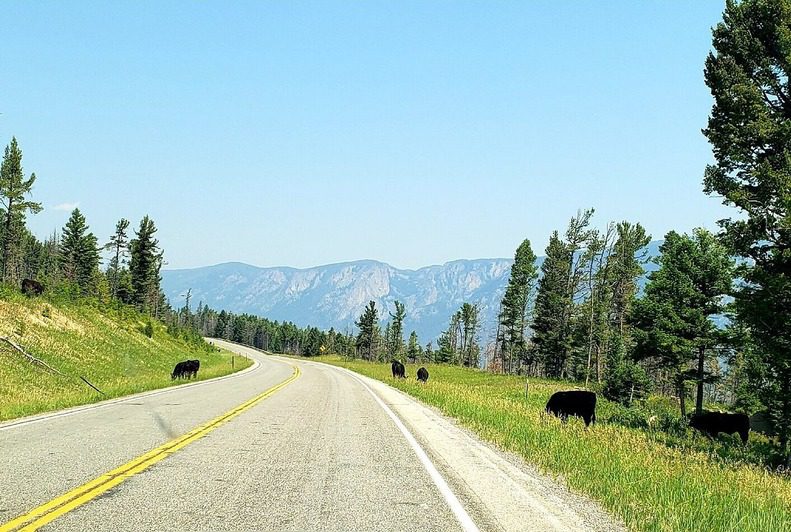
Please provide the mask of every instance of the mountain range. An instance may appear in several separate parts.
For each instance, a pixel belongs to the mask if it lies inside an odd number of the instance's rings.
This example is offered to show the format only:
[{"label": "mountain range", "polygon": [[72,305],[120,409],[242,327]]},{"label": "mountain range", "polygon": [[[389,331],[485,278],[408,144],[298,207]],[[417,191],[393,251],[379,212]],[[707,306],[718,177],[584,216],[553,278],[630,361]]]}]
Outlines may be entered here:
[{"label": "mountain range", "polygon": [[[192,302],[200,302],[214,309],[259,315],[275,320],[293,322],[300,326],[312,325],[324,329],[334,328],[343,332],[356,330],[354,323],[370,300],[375,300],[382,322],[389,320],[388,312],[394,312],[394,300],[404,302],[407,314],[404,326],[405,336],[414,329],[423,343],[436,338],[447,326],[450,317],[464,302],[479,303],[482,327],[481,338],[485,343],[494,333],[499,304],[509,277],[513,259],[496,258],[489,259],[458,260],[414,270],[399,269],[382,262],[367,260],[340,263],[301,269],[286,267],[259,267],[233,262],[191,269],[165,270],[161,273],[163,290],[173,306],[182,306],[187,289],[192,289]],[[657,256],[660,241],[647,245],[648,256]],[[655,264],[647,263],[646,270],[655,269]],[[544,261],[542,256],[537,259],[538,266]]]}]

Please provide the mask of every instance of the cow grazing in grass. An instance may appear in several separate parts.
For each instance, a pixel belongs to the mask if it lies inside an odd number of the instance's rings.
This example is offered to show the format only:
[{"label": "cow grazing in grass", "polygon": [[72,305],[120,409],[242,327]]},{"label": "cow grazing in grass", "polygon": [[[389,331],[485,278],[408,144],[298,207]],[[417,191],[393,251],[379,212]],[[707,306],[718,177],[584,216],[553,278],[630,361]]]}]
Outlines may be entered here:
[{"label": "cow grazing in grass", "polygon": [[197,373],[200,367],[200,360],[188,360],[177,363],[172,373],[171,378],[174,379],[180,379],[182,378],[189,379],[197,376]]},{"label": "cow grazing in grass", "polygon": [[396,360],[391,362],[391,367],[393,378],[404,378],[406,377],[405,373],[405,369],[404,365],[400,362]]},{"label": "cow grazing in grass", "polygon": [[44,285],[37,281],[30,279],[23,279],[21,286],[22,291],[25,295],[30,296],[38,296],[42,295],[45,289]]},{"label": "cow grazing in grass", "polygon": [[580,417],[584,420],[586,427],[595,422],[596,394],[593,392],[581,390],[572,390],[568,391],[560,391],[553,394],[550,398],[546,406],[546,412],[558,417],[564,421],[570,416]]},{"label": "cow grazing in grass", "polygon": [[689,418],[689,426],[707,435],[712,438],[716,438],[719,433],[731,434],[736,433],[740,436],[743,442],[747,442],[750,429],[750,419],[746,414],[734,413],[728,413],[704,411],[700,414],[691,414]]},{"label": "cow grazing in grass", "polygon": [[425,367],[421,367],[417,372],[417,380],[426,383],[429,377],[429,373]]},{"label": "cow grazing in grass", "polygon": [[184,378],[187,376],[188,366],[189,361],[183,361],[177,363],[171,375],[171,380]]}]

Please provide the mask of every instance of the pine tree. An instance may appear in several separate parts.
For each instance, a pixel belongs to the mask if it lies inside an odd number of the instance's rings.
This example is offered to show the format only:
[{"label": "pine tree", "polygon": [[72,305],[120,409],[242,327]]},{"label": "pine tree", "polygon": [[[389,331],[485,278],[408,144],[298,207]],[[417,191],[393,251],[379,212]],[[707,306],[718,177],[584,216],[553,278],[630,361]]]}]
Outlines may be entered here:
[{"label": "pine tree", "polygon": [[455,340],[457,325],[455,321],[452,318],[449,326],[440,336],[437,341],[437,349],[434,354],[434,358],[437,363],[452,363],[455,359],[456,355],[455,348]]},{"label": "pine tree", "polygon": [[0,232],[0,267],[1,281],[16,285],[20,280],[22,241],[25,229],[25,217],[28,212],[35,214],[42,210],[42,204],[24,199],[29,194],[36,179],[35,174],[31,174],[29,178],[25,181],[22,165],[22,153],[14,136],[5,150],[0,173],[0,214],[2,218],[2,224]]},{"label": "pine tree", "polygon": [[407,356],[410,362],[416,362],[421,358],[422,354],[422,350],[418,340],[417,332],[413,331],[410,334],[407,346]]},{"label": "pine tree", "polygon": [[136,238],[130,241],[130,276],[132,293],[131,298],[132,302],[142,310],[150,312],[155,311],[160,299],[159,276],[162,260],[162,255],[158,242],[153,235],[157,230],[153,221],[146,215],[140,222],[139,229],[135,232]]},{"label": "pine tree", "polygon": [[385,340],[388,342],[388,356],[392,359],[398,359],[403,353],[404,348],[403,331],[403,324],[406,313],[404,304],[396,300],[394,303],[396,312],[389,314],[391,318],[391,322],[390,338]]},{"label": "pine tree", "polygon": [[595,232],[589,229],[590,220],[594,211],[589,209],[578,213],[570,221],[565,236],[565,241],[561,241],[556,230],[551,236],[542,268],[543,276],[540,281],[536,301],[533,328],[534,332],[533,341],[537,356],[543,363],[546,374],[551,377],[564,378],[569,375],[568,363],[572,353],[576,314],[579,309],[577,303],[584,294],[583,282],[585,271],[585,265],[590,261],[590,254],[581,252],[595,237]]},{"label": "pine tree", "polygon": [[593,364],[595,364],[597,381],[601,383],[601,375],[602,359],[609,346],[610,336],[609,324],[610,312],[613,296],[611,259],[612,253],[611,248],[614,230],[614,226],[611,222],[603,233],[592,231],[585,257],[587,261],[586,272],[587,300],[581,305],[587,317],[586,330],[587,342],[586,340],[587,358],[584,371],[586,387],[591,376]]},{"label": "pine tree", "polygon": [[107,272],[107,275],[110,286],[110,291],[113,298],[118,298],[118,290],[121,278],[121,271],[124,267],[125,259],[128,254],[129,244],[127,232],[130,222],[123,218],[117,222],[115,232],[111,237],[109,242],[105,245],[105,249],[109,250],[112,254]]},{"label": "pine tree", "polygon": [[[634,302],[633,317],[635,328],[636,352],[639,358],[658,357],[663,366],[673,372],[680,399],[682,416],[686,415],[684,380],[697,380],[696,412],[702,412],[703,386],[706,380],[705,369],[706,358],[721,341],[721,335],[711,318],[724,311],[723,296],[730,291],[733,278],[733,264],[725,249],[712,234],[702,229],[697,229],[693,236],[681,235],[673,231],[667,234],[660,249],[659,270],[651,273],[644,297]],[[692,360],[697,360],[697,370],[689,371],[689,365]]]},{"label": "pine tree", "polygon": [[376,347],[376,333],[379,329],[378,322],[378,312],[374,301],[369,301],[362,314],[355,324],[359,329],[356,341],[357,352],[361,354],[366,360],[373,360]]},{"label": "pine tree", "polygon": [[722,197],[724,203],[739,210],[738,218],[721,221],[725,240],[731,252],[745,259],[738,275],[744,280],[736,296],[737,317],[749,330],[756,347],[756,356],[764,378],[756,384],[765,405],[777,415],[777,428],[787,463],[791,463],[791,316],[788,310],[791,304],[791,149],[791,91],[789,87],[791,42],[788,36],[791,25],[791,3],[786,0],[745,0],[741,2],[727,2],[723,20],[713,31],[714,50],[706,59],[705,80],[715,100],[705,133],[713,147],[715,163],[706,168],[704,182],[705,192]]},{"label": "pine tree", "polygon": [[99,255],[96,236],[90,232],[85,218],[79,209],[74,209],[63,230],[59,248],[59,260],[61,272],[64,278],[78,287],[82,294],[90,294],[95,290],[99,263]]},{"label": "pine tree", "polygon": [[393,333],[392,322],[388,321],[385,325],[381,340],[385,350],[385,353],[381,354],[377,358],[392,360],[397,358],[392,346],[393,342]]},{"label": "pine tree", "polygon": [[477,341],[477,336],[480,323],[479,318],[480,309],[477,304],[463,303],[459,313],[461,328],[460,362],[465,366],[470,367],[478,367],[480,348]]},{"label": "pine tree", "polygon": [[566,357],[569,351],[569,334],[566,328],[566,319],[569,303],[567,291],[568,283],[568,274],[571,262],[571,255],[567,247],[560,239],[556,230],[551,236],[546,251],[546,257],[541,268],[542,276],[539,281],[532,328],[534,332],[533,341],[537,358],[543,363],[546,374],[552,377],[560,377],[565,374]]},{"label": "pine tree", "polygon": [[500,359],[500,367],[507,371],[511,371],[513,367],[514,358],[524,361],[526,354],[525,334],[528,326],[528,308],[538,275],[538,271],[535,263],[536,257],[532,250],[530,241],[526,239],[517,248],[507,287],[502,300],[498,320],[498,339]]},{"label": "pine tree", "polygon": [[641,249],[648,245],[651,237],[639,223],[633,224],[625,221],[618,224],[616,228],[617,238],[609,261],[611,265],[613,281],[612,300],[612,318],[615,326],[622,338],[626,333],[626,321],[638,289],[637,280],[644,273],[645,253],[638,257]]},{"label": "pine tree", "polygon": [[427,362],[434,362],[435,360],[435,354],[433,348],[433,344],[430,340],[426,345],[424,349],[424,356]]}]

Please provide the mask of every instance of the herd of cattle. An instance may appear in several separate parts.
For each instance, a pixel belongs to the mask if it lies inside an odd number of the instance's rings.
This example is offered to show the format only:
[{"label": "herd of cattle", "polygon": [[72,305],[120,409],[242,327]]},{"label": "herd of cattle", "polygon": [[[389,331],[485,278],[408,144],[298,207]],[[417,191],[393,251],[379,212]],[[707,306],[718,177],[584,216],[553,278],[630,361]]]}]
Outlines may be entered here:
[{"label": "herd of cattle", "polygon": [[[393,378],[406,378],[405,370],[405,366],[400,362],[395,360],[391,362],[391,367]],[[425,367],[421,367],[417,372],[417,380],[421,382],[426,383],[429,377],[428,371]]]},{"label": "herd of cattle", "polygon": [[196,376],[200,367],[200,360],[188,360],[186,361],[178,362],[175,367],[171,375],[171,380],[180,379],[189,379]]},{"label": "herd of cattle", "polygon": [[[582,419],[587,427],[596,421],[596,408],[597,396],[595,392],[580,390],[570,390],[554,392],[545,406],[546,413],[556,416],[564,422],[570,417],[578,417]],[[743,442],[747,442],[750,429],[750,419],[746,414],[736,413],[726,413],[705,411],[700,414],[692,414],[689,418],[689,426],[712,438],[716,438],[720,433],[731,434],[738,434]],[[391,364],[393,378],[406,378],[405,367],[401,362],[394,360]],[[417,380],[426,383],[429,375],[425,367],[421,367],[417,372]]]}]

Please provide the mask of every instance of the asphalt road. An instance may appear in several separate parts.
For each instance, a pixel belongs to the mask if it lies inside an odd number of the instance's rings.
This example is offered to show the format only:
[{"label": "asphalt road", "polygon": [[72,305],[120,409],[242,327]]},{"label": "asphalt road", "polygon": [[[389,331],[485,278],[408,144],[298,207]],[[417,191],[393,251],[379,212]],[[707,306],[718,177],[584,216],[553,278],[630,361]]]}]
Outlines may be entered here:
[{"label": "asphalt road", "polygon": [[387,386],[339,368],[308,362],[264,356],[253,350],[223,342],[226,347],[256,360],[254,367],[229,377],[140,395],[51,415],[38,416],[0,425],[0,524],[11,520],[162,445],[231,410],[292,376],[297,365],[301,373],[294,381],[141,472],[129,476],[117,486],[45,525],[45,530],[443,530],[610,530],[619,528],[593,504],[579,498],[459,429],[453,422]]}]

